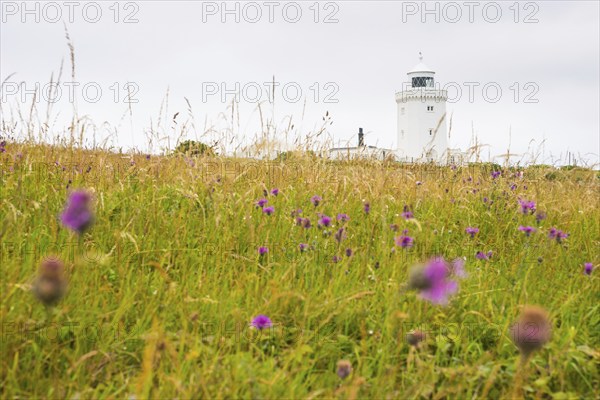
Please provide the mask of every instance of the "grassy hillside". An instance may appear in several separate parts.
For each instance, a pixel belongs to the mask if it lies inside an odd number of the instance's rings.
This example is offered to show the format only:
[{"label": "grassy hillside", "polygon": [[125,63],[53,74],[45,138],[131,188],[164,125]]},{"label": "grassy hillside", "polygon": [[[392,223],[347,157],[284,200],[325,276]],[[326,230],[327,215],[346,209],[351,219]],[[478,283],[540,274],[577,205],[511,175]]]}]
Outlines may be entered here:
[{"label": "grassy hillside", "polygon": [[[129,156],[64,148],[7,144],[0,156],[2,171],[0,190],[2,323],[0,398],[434,398],[592,398],[600,395],[600,270],[584,274],[584,263],[600,264],[599,173],[583,169],[559,170],[548,167],[504,170],[495,179],[489,164],[455,168],[359,162],[335,163],[298,157],[282,162],[205,158]],[[447,305],[431,303],[407,286],[410,266],[428,261],[434,255],[450,260],[464,257],[466,274]],[[510,333],[523,305],[537,304],[548,310],[553,332],[550,341],[522,366]],[[69,285],[66,295],[56,306],[46,307],[30,292],[41,261],[55,255],[64,262]],[[69,192],[80,189],[92,192],[94,224],[80,236],[60,223]],[[249,327],[254,317],[262,313],[271,319],[273,326],[262,330]],[[353,372],[343,380],[335,373],[339,360],[349,360]],[[416,347],[407,343],[406,335],[415,330],[425,331],[425,339]],[[535,202],[535,211],[523,213],[519,200]],[[552,227],[567,233],[566,239],[549,238]],[[518,227],[531,226],[537,230],[529,236]],[[476,258],[476,252],[491,253],[488,260]],[[467,227],[479,228],[472,238]],[[323,198],[315,207],[312,196]]]}]

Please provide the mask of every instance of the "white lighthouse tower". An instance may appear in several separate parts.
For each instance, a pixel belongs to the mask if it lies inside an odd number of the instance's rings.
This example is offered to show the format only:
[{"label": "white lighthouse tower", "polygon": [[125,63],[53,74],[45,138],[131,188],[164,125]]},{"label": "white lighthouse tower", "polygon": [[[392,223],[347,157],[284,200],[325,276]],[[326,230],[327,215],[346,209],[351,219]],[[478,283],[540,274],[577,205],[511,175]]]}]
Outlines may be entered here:
[{"label": "white lighthouse tower", "polygon": [[447,91],[436,89],[434,79],[435,72],[423,63],[421,53],[419,53],[419,63],[407,75],[410,81],[405,83],[401,91],[396,93],[396,101],[398,109],[398,157],[400,161],[427,162],[446,162],[448,150],[448,140],[446,126],[446,109]]}]

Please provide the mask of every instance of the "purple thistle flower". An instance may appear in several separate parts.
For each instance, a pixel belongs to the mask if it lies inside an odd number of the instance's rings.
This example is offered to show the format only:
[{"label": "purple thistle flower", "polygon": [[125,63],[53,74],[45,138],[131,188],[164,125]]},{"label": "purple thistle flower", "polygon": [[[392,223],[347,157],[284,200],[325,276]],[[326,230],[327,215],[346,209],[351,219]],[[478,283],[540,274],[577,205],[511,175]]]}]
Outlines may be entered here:
[{"label": "purple thistle flower", "polygon": [[344,213],[341,213],[337,215],[336,219],[339,221],[346,222],[350,220],[349,216],[348,215]]},{"label": "purple thistle flower", "polygon": [[256,202],[256,206],[262,208],[268,203],[268,200],[266,198],[262,198]]},{"label": "purple thistle flower", "polygon": [[299,246],[300,251],[303,252],[308,248],[308,244],[302,243],[300,243]]},{"label": "purple thistle flower", "polygon": [[277,196],[279,193],[279,189],[277,188],[275,188],[271,190],[271,194],[275,196]]},{"label": "purple thistle flower", "polygon": [[339,243],[344,239],[346,238],[346,235],[345,228],[341,227],[343,228],[338,229],[334,236],[336,241]]},{"label": "purple thistle flower", "polygon": [[421,297],[435,304],[440,304],[445,305],[448,301],[448,297],[453,294],[458,290],[458,282],[449,279],[450,272],[447,264],[441,256],[430,260],[428,264],[423,267],[412,268],[410,275],[409,287],[413,289],[419,290]]},{"label": "purple thistle flower", "polygon": [[512,185],[511,183],[510,189],[514,191],[517,187],[517,186],[514,182]]},{"label": "purple thistle flower", "polygon": [[545,219],[546,219],[546,213],[542,211],[538,211],[536,214],[536,220],[538,223]]},{"label": "purple thistle flower", "polygon": [[501,174],[501,172],[499,171],[493,171],[491,174],[492,178],[494,179],[498,178]]},{"label": "purple thistle flower", "polygon": [[465,232],[471,236],[471,238],[474,238],[475,234],[477,234],[479,231],[479,229],[475,227],[467,227],[465,230]]},{"label": "purple thistle flower", "polygon": [[409,205],[404,205],[402,214],[401,214],[404,219],[408,220],[413,218],[413,214],[408,206]]},{"label": "purple thistle flower", "polygon": [[531,234],[532,233],[536,232],[536,230],[534,227],[528,226],[519,226],[519,228],[518,229],[526,234],[526,235],[528,238]]},{"label": "purple thistle flower", "polygon": [[368,202],[364,203],[364,212],[367,214],[369,214],[370,210],[370,204],[371,203]]},{"label": "purple thistle flower", "polygon": [[272,206],[268,206],[270,207],[264,207],[263,209],[263,213],[267,215],[272,215],[275,211],[274,207]]},{"label": "purple thistle flower", "polygon": [[467,274],[464,268],[465,262],[464,258],[457,258],[451,263],[452,269],[453,274],[457,277],[460,278],[464,278],[468,275]]},{"label": "purple thistle flower", "polygon": [[93,215],[89,208],[91,200],[91,195],[84,191],[74,191],[69,195],[66,206],[60,217],[62,224],[80,234],[84,232],[91,224],[93,220]]},{"label": "purple thistle flower", "polygon": [[402,235],[395,238],[395,244],[400,247],[405,248],[409,248],[413,246],[414,244],[414,239],[411,237],[407,235]]},{"label": "purple thistle flower", "polygon": [[2,141],[1,143],[0,141],[0,153],[2,153],[6,152],[6,141]]},{"label": "purple thistle flower", "polygon": [[523,214],[533,214],[536,210],[536,205],[534,201],[526,201],[519,199],[519,203],[521,207],[521,210]]},{"label": "purple thistle flower", "polygon": [[265,315],[258,315],[252,320],[251,325],[253,327],[260,330],[272,327],[272,322],[270,318]]},{"label": "purple thistle flower", "polygon": [[334,263],[339,263],[337,262],[341,261],[341,257],[335,256],[333,256],[332,261]]},{"label": "purple thistle flower", "polygon": [[145,156],[146,160],[150,160],[151,156],[148,154]]},{"label": "purple thistle flower", "polygon": [[319,205],[322,200],[322,197],[318,196],[319,195],[314,195],[310,200],[312,204],[316,207]]},{"label": "purple thistle flower", "polygon": [[261,246],[260,248],[259,246],[258,252],[260,256],[262,256],[266,254],[267,252],[268,254],[268,248],[266,247]]},{"label": "purple thistle flower", "polygon": [[318,221],[318,225],[321,226],[325,227],[329,227],[331,223],[331,218],[323,214]]},{"label": "purple thistle flower", "polygon": [[584,263],[584,273],[587,275],[591,275],[591,274],[593,270],[593,264],[590,262],[586,262],[588,263]]},{"label": "purple thistle flower", "polygon": [[301,221],[300,224],[303,228],[308,229],[312,226],[309,218],[300,218]]},{"label": "purple thistle flower", "polygon": [[549,232],[548,237],[551,239],[556,239],[557,243],[562,243],[562,240],[567,238],[569,235],[566,233],[553,227],[552,227]]},{"label": "purple thistle flower", "polygon": [[352,249],[351,248],[347,248],[345,251],[345,253],[347,257],[351,257],[353,253]]},{"label": "purple thistle flower", "polygon": [[492,256],[492,251],[488,251],[487,253],[481,252],[483,251],[478,251],[475,256],[477,259],[484,260],[489,260]]}]

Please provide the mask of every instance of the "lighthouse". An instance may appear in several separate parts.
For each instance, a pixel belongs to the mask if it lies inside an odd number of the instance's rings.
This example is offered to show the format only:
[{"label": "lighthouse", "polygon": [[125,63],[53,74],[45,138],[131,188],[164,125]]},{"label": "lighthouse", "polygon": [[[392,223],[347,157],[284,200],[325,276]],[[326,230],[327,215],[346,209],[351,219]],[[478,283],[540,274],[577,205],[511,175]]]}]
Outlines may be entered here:
[{"label": "lighthouse", "polygon": [[420,162],[429,162],[446,163],[448,155],[448,135],[446,125],[447,118],[446,111],[447,91],[436,88],[434,77],[435,72],[423,63],[423,57],[419,52],[419,63],[407,73],[408,79],[401,91],[396,93],[397,113],[397,129],[398,157],[399,161]]}]

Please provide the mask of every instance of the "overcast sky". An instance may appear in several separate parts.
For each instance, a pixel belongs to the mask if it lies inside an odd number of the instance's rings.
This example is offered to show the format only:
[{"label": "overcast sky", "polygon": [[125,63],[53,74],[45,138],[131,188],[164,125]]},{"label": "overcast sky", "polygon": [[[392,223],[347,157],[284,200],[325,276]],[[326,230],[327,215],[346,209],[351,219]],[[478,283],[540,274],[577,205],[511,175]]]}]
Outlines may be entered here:
[{"label": "overcast sky", "polygon": [[[107,126],[118,132],[110,144],[148,150],[145,133],[159,122],[161,104],[168,90],[169,105],[162,113],[170,119],[179,111],[177,130],[190,114],[184,97],[190,101],[198,137],[208,125],[222,131],[231,125],[230,105],[239,84],[239,104],[232,133],[241,142],[253,139],[260,130],[260,114],[256,103],[260,99],[263,119],[272,118],[282,131],[292,118],[294,136],[319,128],[327,111],[333,122],[326,131],[336,144],[355,143],[358,126],[366,129],[366,143],[395,149],[397,141],[395,92],[401,90],[407,72],[418,63],[418,53],[422,51],[425,63],[436,71],[436,82],[449,90],[448,114],[452,114],[451,146],[466,149],[476,135],[486,158],[505,153],[509,146],[512,153],[522,153],[543,148],[546,163],[566,158],[567,150],[592,163],[599,163],[599,47],[599,1],[471,2],[426,2],[402,2],[398,1],[276,2],[226,2],[160,1],[111,2],[29,2],[25,11],[21,2],[2,1],[0,81],[15,73],[3,86],[2,110],[4,119],[13,118],[18,104],[26,111],[33,97],[22,90],[46,85],[64,62],[62,94],[53,106],[54,130],[59,132],[73,111],[69,97],[70,63],[64,23],[75,48],[76,99],[79,115],[88,115],[98,128],[97,135],[105,137]],[[162,119],[163,133],[172,133],[173,123]],[[275,76],[274,107],[269,101],[270,85]],[[135,104],[126,104],[128,82]],[[44,100],[37,106],[45,114]]]}]

